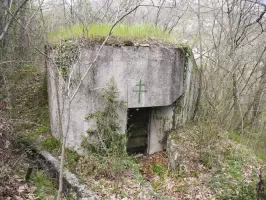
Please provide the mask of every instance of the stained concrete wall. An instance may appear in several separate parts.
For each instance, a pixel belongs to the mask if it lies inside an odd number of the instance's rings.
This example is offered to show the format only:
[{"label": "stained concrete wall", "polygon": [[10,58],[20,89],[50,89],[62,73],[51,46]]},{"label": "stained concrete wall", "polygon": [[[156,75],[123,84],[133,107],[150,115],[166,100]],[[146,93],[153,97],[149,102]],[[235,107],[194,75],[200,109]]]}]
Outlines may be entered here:
[{"label": "stained concrete wall", "polygon": [[156,107],[152,108],[150,124],[149,131],[150,131],[149,138],[149,142],[147,152],[149,154],[163,150],[165,148],[166,140],[165,135],[166,137],[166,132],[171,130],[172,126],[173,118],[173,107],[171,106],[167,106],[165,107]]},{"label": "stained concrete wall", "polygon": [[[173,113],[173,108],[170,106],[184,93],[184,64],[185,58],[183,50],[177,48],[153,46],[146,47],[124,46],[120,47],[104,46],[95,64],[86,77],[80,89],[71,104],[70,108],[68,108],[68,99],[64,87],[70,88],[70,97],[73,92],[79,80],[95,57],[100,45],[83,46],[80,51],[79,60],[69,68],[71,72],[73,69],[71,84],[58,75],[58,69],[55,63],[56,55],[55,51],[50,50],[49,54],[52,59],[47,61],[48,77],[51,130],[55,136],[59,137],[59,116],[58,111],[59,109],[62,121],[63,133],[67,133],[67,145],[78,149],[88,129],[94,129],[96,124],[84,120],[85,116],[102,108],[104,103],[100,99],[101,89],[106,87],[111,78],[113,78],[117,87],[119,100],[125,101],[128,108],[149,107],[157,107],[152,109],[152,113],[150,127],[150,144],[148,150],[149,154],[163,149],[160,141],[164,138],[163,131],[171,128]],[[119,110],[122,128],[121,133],[125,131],[127,120],[127,112],[124,110]],[[146,91],[138,94],[140,79],[143,85],[141,89]],[[163,125],[160,117],[167,117],[170,119]],[[67,116],[70,111],[70,117]]]},{"label": "stained concrete wall", "polygon": [[[105,46],[101,52],[98,60],[88,76],[88,77],[84,83],[84,85],[90,86],[86,89],[101,88],[105,87],[109,80],[113,77],[117,85],[119,93],[120,99],[126,101],[129,108],[161,106],[165,106],[170,105],[182,94],[183,88],[184,55],[182,50],[176,48],[150,47],[143,47],[125,46],[119,47]],[[95,57],[98,50],[99,46],[95,45],[83,50],[82,63],[85,66],[81,68],[81,73]],[[144,85],[141,89],[147,91],[142,93],[140,99],[138,97],[138,86],[140,79]]]}]

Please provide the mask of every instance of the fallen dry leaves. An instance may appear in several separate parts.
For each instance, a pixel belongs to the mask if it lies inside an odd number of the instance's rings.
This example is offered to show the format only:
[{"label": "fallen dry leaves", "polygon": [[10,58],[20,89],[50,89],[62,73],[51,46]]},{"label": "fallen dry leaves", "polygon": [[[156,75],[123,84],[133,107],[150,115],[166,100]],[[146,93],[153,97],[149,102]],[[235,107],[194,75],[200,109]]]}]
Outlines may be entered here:
[{"label": "fallen dry leaves", "polygon": [[16,176],[11,177],[7,176],[3,177],[2,177],[0,181],[0,200],[4,199],[5,200],[21,200],[26,199],[33,200],[37,199],[37,198],[34,193],[34,192],[36,188],[30,186],[22,180],[20,179]]},{"label": "fallen dry leaves", "polygon": [[141,154],[136,156],[138,163],[141,165],[140,170],[142,175],[146,180],[151,181],[155,176],[153,171],[152,170],[152,165],[155,164],[159,164],[167,168],[167,156],[165,152],[160,152],[150,155],[146,155],[146,156]]}]

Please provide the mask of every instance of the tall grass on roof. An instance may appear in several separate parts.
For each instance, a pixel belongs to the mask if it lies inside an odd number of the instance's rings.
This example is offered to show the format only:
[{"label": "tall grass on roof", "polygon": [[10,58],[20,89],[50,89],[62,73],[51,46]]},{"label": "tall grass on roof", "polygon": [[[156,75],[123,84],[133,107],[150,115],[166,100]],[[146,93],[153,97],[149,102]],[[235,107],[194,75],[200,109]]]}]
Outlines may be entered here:
[{"label": "tall grass on roof", "polygon": [[[86,27],[82,25],[78,24],[71,26],[65,26],[58,29],[48,34],[48,38],[50,42],[56,42],[60,40],[64,40],[66,39],[82,37],[93,38],[97,36],[101,36],[102,37],[107,36],[113,24],[91,24]],[[174,43],[174,37],[169,34],[165,32],[161,29],[151,24],[138,24],[130,25],[122,24],[118,24],[114,29],[112,35],[113,36],[124,38],[129,38],[146,39],[155,38]]]}]

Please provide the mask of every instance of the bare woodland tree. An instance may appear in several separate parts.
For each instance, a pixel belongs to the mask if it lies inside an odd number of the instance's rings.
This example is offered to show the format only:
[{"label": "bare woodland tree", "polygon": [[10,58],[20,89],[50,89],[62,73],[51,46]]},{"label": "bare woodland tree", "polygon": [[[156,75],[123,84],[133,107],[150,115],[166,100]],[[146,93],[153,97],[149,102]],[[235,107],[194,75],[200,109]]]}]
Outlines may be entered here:
[{"label": "bare woodland tree", "polygon": [[[249,86],[254,85],[261,78],[254,78],[259,71],[264,55],[264,51],[265,44],[262,42],[265,37],[264,26],[265,17],[263,17],[265,13],[265,5],[256,1],[221,1],[217,2],[207,1],[202,3],[202,17],[203,23],[202,27],[203,31],[202,36],[205,43],[203,48],[204,66],[203,70],[204,78],[204,99],[202,103],[206,106],[210,108],[208,112],[213,112],[209,115],[216,115],[221,123],[226,124],[226,120],[230,121],[229,126],[237,128],[242,124],[243,118],[247,118],[246,106],[250,100],[247,98],[252,96]],[[207,37],[213,40],[206,40]],[[209,8],[209,4],[214,7]],[[214,9],[211,11],[208,9]]]}]

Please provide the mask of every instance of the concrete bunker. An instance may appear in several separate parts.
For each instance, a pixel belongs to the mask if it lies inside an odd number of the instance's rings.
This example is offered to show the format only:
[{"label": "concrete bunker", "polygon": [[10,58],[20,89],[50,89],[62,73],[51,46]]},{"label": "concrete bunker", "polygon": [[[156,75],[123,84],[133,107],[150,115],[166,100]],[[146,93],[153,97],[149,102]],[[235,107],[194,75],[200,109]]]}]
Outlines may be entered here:
[{"label": "concrete bunker", "polygon": [[[101,88],[105,88],[111,78],[113,78],[118,90],[118,99],[126,103],[127,110],[118,110],[121,128],[122,126],[121,134],[128,132],[128,143],[127,148],[128,152],[139,152],[151,154],[163,150],[165,146],[167,135],[170,131],[191,118],[195,109],[195,103],[198,96],[198,76],[194,59],[187,48],[180,48],[170,45],[147,44],[143,45],[139,44],[130,46],[116,45],[105,45],[101,50],[98,58],[82,82],[80,89],[78,90],[74,99],[69,103],[69,96],[75,92],[75,88],[78,84],[90,64],[95,58],[100,47],[98,44],[89,43],[89,44],[79,46],[78,51],[72,48],[70,52],[72,59],[64,69],[58,65],[58,60],[61,60],[62,51],[58,51],[57,47],[52,47],[48,49],[48,54],[52,59],[47,61],[47,67],[51,129],[54,136],[60,138],[60,122],[68,145],[79,151],[83,138],[87,136],[87,130],[95,128],[95,123],[84,120],[85,116],[98,110],[103,108],[103,103],[100,99]],[[69,41],[65,46],[78,42]],[[74,53],[78,55],[73,56]]]}]

